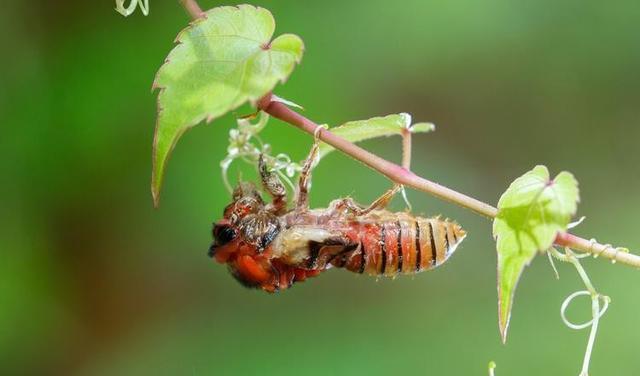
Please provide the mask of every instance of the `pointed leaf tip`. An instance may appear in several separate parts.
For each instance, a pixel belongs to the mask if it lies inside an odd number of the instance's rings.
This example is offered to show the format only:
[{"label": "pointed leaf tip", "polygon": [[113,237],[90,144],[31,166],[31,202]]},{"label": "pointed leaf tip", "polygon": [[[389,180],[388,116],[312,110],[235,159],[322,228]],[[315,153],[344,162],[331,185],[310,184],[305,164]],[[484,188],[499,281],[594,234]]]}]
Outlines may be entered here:
[{"label": "pointed leaf tip", "polygon": [[[378,117],[374,117],[366,120],[352,121],[348,122],[336,127],[330,128],[331,132],[351,142],[358,142],[374,138],[396,135],[401,135],[404,130],[408,129],[413,133],[423,133],[433,131],[435,127],[430,123],[421,123],[411,124],[411,115],[406,113],[401,113]],[[319,150],[321,158],[335,149],[326,143],[322,143]]]},{"label": "pointed leaf tip", "polygon": [[500,199],[498,205],[498,212],[493,225],[493,232],[497,242],[498,263],[497,275],[499,327],[502,341],[506,342],[516,286],[524,269],[539,251],[546,251],[552,245],[557,233],[566,230],[571,218],[575,214],[579,200],[578,183],[569,172],[561,172],[554,180],[550,179],[548,169],[544,166],[537,166],[514,181]]},{"label": "pointed leaf tip", "polygon": [[278,82],[284,82],[302,57],[304,46],[300,38],[291,34],[284,34],[272,40],[275,27],[274,18],[267,9],[246,5],[236,7],[225,6],[206,11],[206,17],[195,20],[175,38],[178,44],[169,54],[156,76],[153,87],[161,89],[158,95],[158,115],[153,147],[152,196],[157,207],[166,164],[173,148],[180,137],[185,131],[205,120],[209,122],[248,102],[255,102],[273,89]]}]

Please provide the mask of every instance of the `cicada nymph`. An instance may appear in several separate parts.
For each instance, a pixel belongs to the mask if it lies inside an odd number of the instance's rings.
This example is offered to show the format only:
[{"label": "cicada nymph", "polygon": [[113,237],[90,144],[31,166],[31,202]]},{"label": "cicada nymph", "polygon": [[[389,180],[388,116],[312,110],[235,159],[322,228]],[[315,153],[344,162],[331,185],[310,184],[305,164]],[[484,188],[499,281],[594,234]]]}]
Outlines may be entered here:
[{"label": "cicada nymph", "polygon": [[[411,215],[406,212],[390,212],[384,208],[401,187],[396,185],[367,207],[362,207],[349,198],[333,200],[327,208],[309,209],[308,192],[311,170],[318,153],[318,134],[300,175],[294,207],[287,208],[286,190],[276,174],[270,171],[261,155],[258,165],[262,186],[272,199],[270,203],[265,202],[253,183],[241,182],[233,193],[233,201],[225,208],[223,219],[213,225],[213,241],[208,254],[218,262],[227,265],[232,275],[245,286],[271,292],[282,290],[333,267],[368,275],[393,277],[399,274],[411,274],[435,268],[443,263],[451,256],[467,233],[456,223],[436,217],[426,218]],[[404,167],[408,168],[409,159],[405,150]]]}]

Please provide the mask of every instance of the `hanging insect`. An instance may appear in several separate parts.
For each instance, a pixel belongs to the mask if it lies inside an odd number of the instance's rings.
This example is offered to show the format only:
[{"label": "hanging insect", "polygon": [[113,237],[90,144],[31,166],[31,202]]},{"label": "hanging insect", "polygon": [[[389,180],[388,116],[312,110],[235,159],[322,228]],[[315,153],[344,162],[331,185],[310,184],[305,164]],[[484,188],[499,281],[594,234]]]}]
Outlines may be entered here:
[{"label": "hanging insect", "polygon": [[[300,174],[294,209],[287,208],[286,190],[276,173],[269,171],[262,154],[259,159],[258,166],[263,188],[272,198],[271,203],[265,203],[255,185],[242,181],[233,192],[233,201],[224,210],[223,219],[213,225],[213,241],[208,254],[221,264],[227,264],[232,275],[244,286],[271,292],[282,290],[333,267],[346,269],[356,273],[380,276],[395,276],[399,274],[411,274],[437,267],[449,258],[467,234],[457,223],[436,217],[430,218],[417,217],[405,212],[390,212],[384,208],[402,187],[395,185],[367,207],[362,207],[349,198],[333,200],[327,208],[309,209],[308,194],[311,171],[318,154],[319,141],[318,128],[312,148]],[[403,166],[408,169],[410,161],[410,140],[404,144]]]}]

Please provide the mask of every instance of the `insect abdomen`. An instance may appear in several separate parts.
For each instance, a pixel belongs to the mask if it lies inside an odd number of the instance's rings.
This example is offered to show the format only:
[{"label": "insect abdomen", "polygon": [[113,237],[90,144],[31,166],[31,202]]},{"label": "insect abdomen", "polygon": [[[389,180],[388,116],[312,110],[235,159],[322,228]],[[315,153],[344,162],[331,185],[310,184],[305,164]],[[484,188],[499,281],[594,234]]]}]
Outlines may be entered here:
[{"label": "insect abdomen", "polygon": [[354,222],[350,223],[349,237],[353,242],[352,250],[333,259],[332,264],[338,267],[343,267],[353,272],[374,275],[381,275],[392,276],[403,273],[410,274],[437,267],[446,261],[466,235],[465,231],[456,223],[436,218],[412,218],[405,217],[392,221],[370,222]]}]

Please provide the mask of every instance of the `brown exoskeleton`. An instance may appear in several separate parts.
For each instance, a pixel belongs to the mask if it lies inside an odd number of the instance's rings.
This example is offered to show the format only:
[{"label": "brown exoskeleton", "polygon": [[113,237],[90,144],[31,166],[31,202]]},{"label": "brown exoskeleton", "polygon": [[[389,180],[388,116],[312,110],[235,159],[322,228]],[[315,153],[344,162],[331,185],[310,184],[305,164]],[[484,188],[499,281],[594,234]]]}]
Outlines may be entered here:
[{"label": "brown exoskeleton", "polygon": [[[332,201],[328,208],[310,209],[308,202],[310,174],[318,153],[318,127],[314,143],[301,171],[294,208],[287,208],[286,189],[276,174],[268,169],[262,155],[259,160],[259,171],[263,188],[273,198],[270,203],[265,203],[254,184],[241,182],[233,193],[233,201],[225,208],[223,219],[213,225],[214,241],[208,254],[220,263],[227,264],[232,275],[245,286],[272,292],[282,290],[332,267],[344,268],[357,273],[391,276],[415,273],[436,267],[446,261],[467,234],[457,223],[435,217],[428,218],[417,217],[405,212],[391,212],[384,209],[390,200],[402,188],[396,185],[367,207],[362,207],[349,198],[343,198]],[[403,167],[409,168],[410,133],[405,132]]]}]

